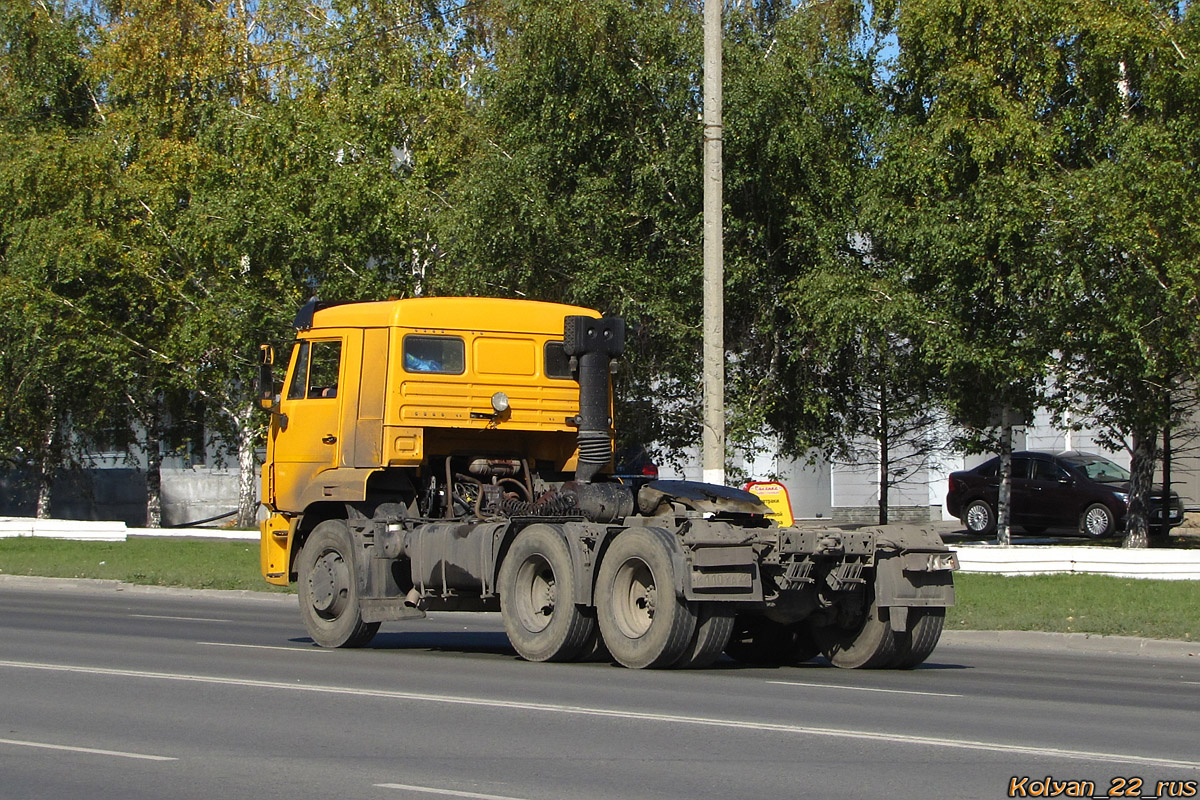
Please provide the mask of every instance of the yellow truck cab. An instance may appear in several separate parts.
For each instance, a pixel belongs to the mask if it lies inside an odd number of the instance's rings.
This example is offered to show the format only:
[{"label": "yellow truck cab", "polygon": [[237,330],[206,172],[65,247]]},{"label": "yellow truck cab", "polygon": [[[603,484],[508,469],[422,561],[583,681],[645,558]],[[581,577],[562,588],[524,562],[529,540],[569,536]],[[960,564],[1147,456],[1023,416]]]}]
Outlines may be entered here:
[{"label": "yellow truck cab", "polygon": [[685,481],[650,481],[636,493],[612,477],[613,437],[610,375],[624,349],[624,322],[583,307],[497,298],[420,298],[338,305],[307,304],[296,316],[297,335],[280,388],[271,376],[272,351],[265,346],[260,400],[272,412],[261,491],[269,515],[261,525],[261,566],[266,581],[283,586],[296,581],[303,620],[315,643],[332,647],[365,645],[383,622],[423,616],[426,609],[500,610],[516,651],[529,660],[570,660],[604,653],[630,667],[704,666],[726,651],[745,660],[804,660],[823,651],[837,666],[911,666],[927,658],[940,634],[945,606],[951,603],[953,557],[935,533],[909,525],[861,530],[782,528],[766,518],[770,510],[746,491]]}]

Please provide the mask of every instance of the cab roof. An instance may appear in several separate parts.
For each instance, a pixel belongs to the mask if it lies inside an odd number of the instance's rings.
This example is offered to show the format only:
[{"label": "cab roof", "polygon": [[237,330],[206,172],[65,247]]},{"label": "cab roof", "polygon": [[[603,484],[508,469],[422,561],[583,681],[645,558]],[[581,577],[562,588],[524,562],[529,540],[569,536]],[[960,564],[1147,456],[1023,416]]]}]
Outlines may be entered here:
[{"label": "cab roof", "polygon": [[595,310],[572,305],[520,299],[463,297],[427,297],[384,301],[340,304],[318,309],[312,313],[311,329],[352,327],[365,328],[400,327],[427,330],[447,330],[532,333],[562,336],[565,316],[585,316],[598,318],[602,315]]}]

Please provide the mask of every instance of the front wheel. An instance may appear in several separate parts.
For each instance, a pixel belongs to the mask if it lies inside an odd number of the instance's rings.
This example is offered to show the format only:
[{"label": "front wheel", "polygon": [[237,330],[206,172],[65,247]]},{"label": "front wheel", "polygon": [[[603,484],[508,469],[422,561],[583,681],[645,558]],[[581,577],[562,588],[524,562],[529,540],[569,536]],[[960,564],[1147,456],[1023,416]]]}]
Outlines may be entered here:
[{"label": "front wheel", "polygon": [[962,521],[968,532],[978,536],[991,536],[996,530],[996,513],[988,502],[981,499],[977,499],[966,506],[963,513]]},{"label": "front wheel", "polygon": [[576,658],[594,637],[595,620],[574,603],[575,581],[569,547],[555,526],[535,525],[525,529],[516,537],[501,567],[498,578],[502,616],[510,641],[521,656],[530,661],[564,661]]},{"label": "front wheel", "polygon": [[1088,507],[1080,517],[1080,533],[1094,539],[1106,538],[1114,533],[1115,527],[1114,517],[1110,509],[1105,505],[1097,503]]},{"label": "front wheel", "polygon": [[630,528],[619,534],[605,555],[599,569],[596,591],[597,615],[604,641],[615,660],[629,668],[649,668],[670,666],[684,657],[695,633],[697,621],[694,607],[676,595],[671,540],[667,533],[653,528]]},{"label": "front wheel", "polygon": [[380,622],[367,623],[363,621],[359,603],[358,584],[353,555],[353,541],[348,527],[343,520],[327,520],[317,525],[307,539],[297,559],[298,579],[298,597],[304,624],[314,642],[323,647],[359,647],[367,644],[380,628]]}]

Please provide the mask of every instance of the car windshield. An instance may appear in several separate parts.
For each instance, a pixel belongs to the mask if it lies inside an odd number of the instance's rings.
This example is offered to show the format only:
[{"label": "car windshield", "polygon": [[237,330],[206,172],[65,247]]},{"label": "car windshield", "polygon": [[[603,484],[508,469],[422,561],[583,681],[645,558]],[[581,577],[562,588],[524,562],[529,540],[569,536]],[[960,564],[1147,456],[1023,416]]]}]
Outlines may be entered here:
[{"label": "car windshield", "polygon": [[1072,457],[1063,459],[1083,472],[1089,479],[1106,483],[1125,483],[1131,481],[1131,475],[1126,469],[1111,461],[1099,456],[1089,455]]}]

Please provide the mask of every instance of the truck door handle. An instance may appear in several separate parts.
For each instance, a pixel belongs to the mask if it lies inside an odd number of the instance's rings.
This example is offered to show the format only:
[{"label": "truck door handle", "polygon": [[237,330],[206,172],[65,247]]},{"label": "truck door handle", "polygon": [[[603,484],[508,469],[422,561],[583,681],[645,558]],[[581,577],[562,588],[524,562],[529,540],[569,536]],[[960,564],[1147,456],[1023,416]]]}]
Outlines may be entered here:
[{"label": "truck door handle", "polygon": [[331,434],[327,434],[323,436],[321,441],[326,444],[333,444],[337,442],[337,437]]}]

